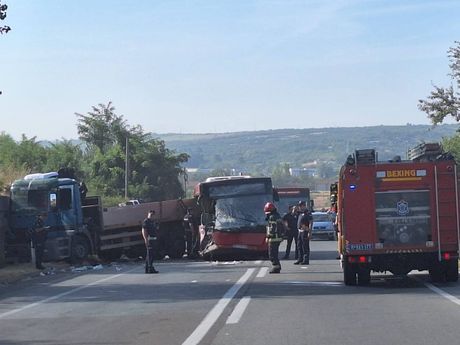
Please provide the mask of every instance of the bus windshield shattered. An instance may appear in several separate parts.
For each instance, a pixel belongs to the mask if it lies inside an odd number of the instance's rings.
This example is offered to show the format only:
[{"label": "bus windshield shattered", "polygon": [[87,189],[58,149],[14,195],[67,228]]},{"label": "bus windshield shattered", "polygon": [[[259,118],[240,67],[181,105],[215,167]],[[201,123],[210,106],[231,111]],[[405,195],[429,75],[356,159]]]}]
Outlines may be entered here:
[{"label": "bus windshield shattered", "polygon": [[257,228],[265,225],[265,216],[263,212],[263,207],[264,203],[272,199],[272,190],[270,185],[267,189],[266,183],[262,182],[247,183],[247,181],[236,181],[229,185],[217,185],[209,187],[209,197],[215,200],[215,230],[228,231],[237,231],[243,228],[247,231],[250,228]]},{"label": "bus windshield shattered", "polygon": [[246,255],[266,255],[267,251],[265,214],[263,210],[265,203],[274,201],[274,195],[272,182],[270,177],[246,177],[227,177],[211,178],[197,185],[195,189],[195,196],[201,208],[200,243],[202,257],[206,259],[217,258],[234,259]]},{"label": "bus windshield shattered", "polygon": [[227,231],[236,230],[245,227],[255,227],[259,225],[266,225],[265,216],[262,209],[264,204],[270,197],[270,195],[261,194],[259,195],[247,195],[243,196],[218,199],[216,200],[215,209],[215,230]]}]

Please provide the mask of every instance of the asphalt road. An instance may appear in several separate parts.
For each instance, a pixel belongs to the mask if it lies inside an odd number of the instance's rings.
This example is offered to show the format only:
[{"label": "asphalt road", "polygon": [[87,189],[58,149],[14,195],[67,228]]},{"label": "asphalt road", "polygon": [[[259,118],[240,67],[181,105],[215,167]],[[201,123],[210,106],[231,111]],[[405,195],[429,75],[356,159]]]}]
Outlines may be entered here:
[{"label": "asphalt road", "polygon": [[27,280],[0,289],[0,345],[32,344],[37,345],[53,345],[152,344],[156,345],[195,344],[287,345],[376,344],[458,344],[460,337],[460,283],[431,285],[427,272],[414,272],[404,279],[396,279],[390,275],[373,275],[371,285],[367,287],[347,287],[343,285],[341,272],[335,250],[335,242],[313,241],[310,266],[295,266],[292,259],[282,261],[282,273],[277,275],[267,274],[269,263],[265,261],[205,262],[174,261],[157,263],[158,275],[145,275],[141,263],[125,263],[95,271],[76,273],[69,272]]}]

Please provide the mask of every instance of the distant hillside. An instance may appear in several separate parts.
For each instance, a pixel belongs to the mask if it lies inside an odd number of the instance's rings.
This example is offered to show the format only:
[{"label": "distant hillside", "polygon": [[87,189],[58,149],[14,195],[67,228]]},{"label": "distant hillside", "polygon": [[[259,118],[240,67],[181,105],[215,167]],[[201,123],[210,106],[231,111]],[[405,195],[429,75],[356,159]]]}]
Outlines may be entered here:
[{"label": "distant hillside", "polygon": [[287,129],[214,134],[170,134],[158,135],[166,144],[169,149],[188,153],[191,157],[186,167],[211,169],[234,168],[240,171],[266,173],[270,173],[278,163],[287,163],[292,167],[300,167],[306,163],[314,161],[325,163],[337,167],[343,163],[348,155],[357,149],[373,148],[377,150],[380,160],[390,159],[396,155],[405,158],[408,149],[422,142],[439,142],[444,137],[449,137],[455,134],[459,125],[443,125],[435,127],[428,125],[409,125],[403,126],[384,126],[341,128],[299,129]]}]

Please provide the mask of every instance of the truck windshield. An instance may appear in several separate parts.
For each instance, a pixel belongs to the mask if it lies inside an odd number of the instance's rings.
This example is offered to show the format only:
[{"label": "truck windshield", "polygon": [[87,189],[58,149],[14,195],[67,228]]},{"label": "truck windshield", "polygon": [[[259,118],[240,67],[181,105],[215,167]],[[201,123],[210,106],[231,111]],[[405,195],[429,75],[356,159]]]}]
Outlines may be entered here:
[{"label": "truck windshield", "polygon": [[218,199],[216,200],[215,209],[216,214],[215,225],[215,230],[236,231],[240,228],[244,227],[246,231],[250,231],[251,227],[256,227],[266,224],[263,208],[266,202],[271,200],[272,196],[267,194],[263,194],[261,195],[251,195]]},{"label": "truck windshield", "polygon": [[13,211],[27,210],[48,211],[49,193],[47,190],[13,190],[11,197],[12,203],[12,207]]}]

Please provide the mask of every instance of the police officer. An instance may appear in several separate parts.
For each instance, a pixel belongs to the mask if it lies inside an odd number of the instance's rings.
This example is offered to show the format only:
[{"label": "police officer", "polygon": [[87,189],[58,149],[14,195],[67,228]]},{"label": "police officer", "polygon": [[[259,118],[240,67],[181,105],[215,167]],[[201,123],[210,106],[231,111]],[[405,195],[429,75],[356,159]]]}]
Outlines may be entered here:
[{"label": "police officer", "polygon": [[195,258],[198,254],[198,228],[192,213],[192,209],[188,208],[183,220],[187,250],[187,254],[188,258]]},{"label": "police officer", "polygon": [[310,247],[311,228],[312,218],[311,214],[306,206],[305,201],[300,201],[298,205],[300,213],[298,220],[298,241],[299,255],[298,260],[293,264],[299,265],[297,264],[309,265]]},{"label": "police officer", "polygon": [[295,243],[295,259],[298,259],[298,230],[297,226],[298,218],[297,209],[296,205],[289,205],[288,212],[283,216],[283,220],[285,227],[287,230],[287,239],[286,250],[285,254],[284,259],[289,259],[289,257],[292,243],[293,239]]},{"label": "police officer", "polygon": [[280,261],[278,257],[279,251],[279,246],[283,238],[284,226],[281,217],[273,203],[269,202],[264,205],[264,213],[266,214],[267,226],[267,234],[268,250],[269,258],[272,264],[272,268],[268,273],[280,273],[281,269]]},{"label": "police officer", "polygon": [[43,257],[45,244],[47,236],[47,230],[44,225],[44,216],[38,215],[36,218],[32,228],[31,235],[32,247],[33,245],[35,256],[35,264],[36,268],[42,270],[46,268],[42,264]]},{"label": "police officer", "polygon": [[142,233],[146,247],[145,273],[159,273],[153,266],[153,247],[157,238],[158,224],[154,221],[153,217],[155,213],[154,209],[148,212],[147,218],[144,219],[142,226]]}]

